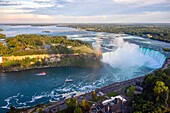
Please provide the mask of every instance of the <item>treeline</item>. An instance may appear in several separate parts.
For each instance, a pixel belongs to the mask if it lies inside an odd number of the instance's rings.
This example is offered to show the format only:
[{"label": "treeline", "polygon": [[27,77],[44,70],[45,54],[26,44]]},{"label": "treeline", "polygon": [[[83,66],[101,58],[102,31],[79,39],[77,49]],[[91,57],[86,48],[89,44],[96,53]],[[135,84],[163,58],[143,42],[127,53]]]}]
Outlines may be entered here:
[{"label": "treeline", "polygon": [[[25,34],[21,35],[18,35],[14,37],[8,38],[5,39],[5,43],[0,42],[0,56],[21,55],[25,55],[42,54],[68,54],[76,52],[75,50],[71,49],[71,47],[78,47],[85,46],[89,48],[93,48],[92,47],[90,44],[77,40],[71,40],[66,38],[68,37],[64,36],[53,36],[55,37],[49,36],[43,36],[34,34],[28,35],[29,34]],[[71,46],[69,49],[68,46]]]},{"label": "treeline", "polygon": [[71,27],[78,28],[86,30],[102,32],[106,32],[122,34],[126,34],[135,35],[139,36],[146,37],[153,39],[155,39],[157,40],[170,42],[170,25],[156,24],[134,24],[130,25],[112,24],[67,24],[69,25],[65,25]]},{"label": "treeline", "polygon": [[[0,34],[0,39],[5,39],[6,37],[7,36],[1,33]],[[4,30],[2,29],[0,29],[0,32]]]},{"label": "treeline", "polygon": [[142,94],[143,95],[135,96],[133,100],[132,107],[134,113],[170,113],[170,107],[169,109],[170,101],[170,90],[169,92],[170,86],[170,71],[170,67],[164,70],[158,70],[153,73],[148,75],[144,80],[143,85],[144,90]]},{"label": "treeline", "polygon": [[0,34],[0,39],[5,39],[6,37],[7,36],[1,33]]}]

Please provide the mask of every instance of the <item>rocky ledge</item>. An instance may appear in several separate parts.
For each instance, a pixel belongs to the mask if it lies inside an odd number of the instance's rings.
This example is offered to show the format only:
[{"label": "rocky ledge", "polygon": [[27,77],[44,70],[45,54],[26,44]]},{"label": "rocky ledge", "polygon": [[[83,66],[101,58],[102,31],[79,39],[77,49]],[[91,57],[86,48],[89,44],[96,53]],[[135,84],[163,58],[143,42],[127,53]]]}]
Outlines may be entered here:
[{"label": "rocky ledge", "polygon": [[5,62],[0,64],[0,72],[4,72],[19,71],[31,69],[47,68],[52,67],[58,67],[71,66],[87,68],[99,68],[101,64],[100,57],[101,59],[101,55],[93,54],[87,54],[83,53],[85,54],[59,54],[41,55],[36,55],[22,56],[18,56],[4,57],[3,59],[4,61]]}]

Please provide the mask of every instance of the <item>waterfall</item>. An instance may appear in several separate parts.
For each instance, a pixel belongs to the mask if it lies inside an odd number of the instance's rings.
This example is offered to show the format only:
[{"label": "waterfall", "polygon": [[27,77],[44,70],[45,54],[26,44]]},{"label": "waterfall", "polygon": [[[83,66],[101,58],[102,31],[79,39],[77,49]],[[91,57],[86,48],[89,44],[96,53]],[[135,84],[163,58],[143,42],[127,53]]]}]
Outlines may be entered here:
[{"label": "waterfall", "polygon": [[146,48],[140,48],[140,50],[144,55],[149,56],[154,59],[158,62],[160,62],[158,63],[162,66],[164,63],[166,59],[165,55],[161,53],[158,51],[153,50]]},{"label": "waterfall", "polygon": [[124,42],[124,41],[121,37],[119,38],[114,40],[113,44],[118,48],[115,51],[103,53],[102,56],[102,62],[105,63],[106,63],[115,68],[119,68],[119,69],[123,70],[138,69],[141,67],[145,67],[155,69],[161,68],[164,63],[164,62],[166,58],[161,52],[153,50],[146,48],[140,48],[138,45],[129,43],[128,42]]}]

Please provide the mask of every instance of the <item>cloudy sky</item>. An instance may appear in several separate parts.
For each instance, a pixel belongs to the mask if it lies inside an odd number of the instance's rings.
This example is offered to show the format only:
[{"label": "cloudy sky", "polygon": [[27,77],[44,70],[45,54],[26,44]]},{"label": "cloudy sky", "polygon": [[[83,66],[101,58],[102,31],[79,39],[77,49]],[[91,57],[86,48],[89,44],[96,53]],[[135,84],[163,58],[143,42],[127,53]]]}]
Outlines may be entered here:
[{"label": "cloudy sky", "polygon": [[170,23],[170,0],[0,0],[0,23],[82,23],[80,22],[87,23]]}]

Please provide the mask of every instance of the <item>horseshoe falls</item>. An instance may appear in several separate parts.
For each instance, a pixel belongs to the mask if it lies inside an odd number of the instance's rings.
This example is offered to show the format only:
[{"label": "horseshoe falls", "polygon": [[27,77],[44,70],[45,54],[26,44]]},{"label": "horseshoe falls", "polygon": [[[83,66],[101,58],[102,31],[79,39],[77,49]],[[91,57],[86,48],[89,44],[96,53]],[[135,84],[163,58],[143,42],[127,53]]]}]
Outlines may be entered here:
[{"label": "horseshoe falls", "polygon": [[116,68],[118,68],[122,70],[134,68],[147,67],[147,68],[156,69],[161,68],[164,63],[164,62],[166,58],[161,52],[146,48],[142,48],[138,45],[129,43],[124,41],[122,37],[115,39],[114,38],[113,45],[118,48],[117,49],[110,52],[106,52],[102,54],[102,62],[108,64],[113,67]]},{"label": "horseshoe falls", "polygon": [[[69,67],[60,67],[43,69],[25,70],[27,71],[4,73],[0,73],[0,113],[5,113],[10,107],[12,105],[18,108],[36,106],[36,104],[53,102],[65,99],[67,97],[72,95],[77,92],[88,92],[101,87],[117,82],[127,80],[138,77],[143,76],[161,67],[165,61],[166,57],[170,57],[170,53],[168,53],[161,51],[163,47],[170,48],[170,43],[160,42],[158,43],[157,41],[139,37],[123,35],[118,37],[120,35],[110,33],[83,31],[70,32],[68,31],[76,31],[72,28],[51,26],[13,26],[6,25],[0,27],[4,29],[3,33],[7,35],[7,37],[18,35],[18,33],[29,34],[33,33],[38,34],[44,35],[41,31],[45,29],[54,31],[45,35],[55,36],[56,35],[67,35],[71,39],[81,40],[92,44],[94,48],[100,47],[102,54],[101,61],[103,65],[98,69],[85,68]],[[36,74],[42,72],[47,72],[46,76],[36,76]],[[68,79],[72,79],[74,81],[68,83],[64,82]],[[68,32],[56,32],[60,30],[67,30]]]}]

